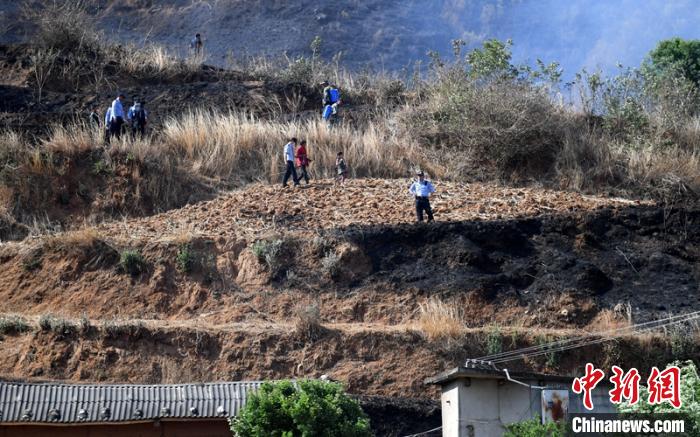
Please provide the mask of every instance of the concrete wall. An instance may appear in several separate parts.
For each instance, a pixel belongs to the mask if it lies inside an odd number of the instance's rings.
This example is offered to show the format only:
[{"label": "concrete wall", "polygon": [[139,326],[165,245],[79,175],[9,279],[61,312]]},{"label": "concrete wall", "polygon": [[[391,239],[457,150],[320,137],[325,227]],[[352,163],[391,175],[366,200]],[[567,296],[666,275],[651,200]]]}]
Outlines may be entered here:
[{"label": "concrete wall", "polygon": [[174,421],[162,422],[158,424],[150,423],[128,424],[61,426],[19,425],[15,426],[11,425],[0,426],[0,437],[228,437],[232,436],[227,421],[223,420],[203,420],[199,421]]},{"label": "concrete wall", "polygon": [[[541,390],[524,386],[503,380],[472,378],[453,381],[443,386],[442,397],[442,415],[443,437],[500,437],[503,433],[505,425],[541,417]],[[545,386],[552,389],[563,389],[569,391],[569,413],[585,412],[582,402],[582,396],[573,393],[568,382],[552,382],[533,380],[522,380],[532,386]],[[609,413],[615,412],[615,407],[609,402],[608,391],[611,387],[600,383],[593,393],[594,412]]]}]

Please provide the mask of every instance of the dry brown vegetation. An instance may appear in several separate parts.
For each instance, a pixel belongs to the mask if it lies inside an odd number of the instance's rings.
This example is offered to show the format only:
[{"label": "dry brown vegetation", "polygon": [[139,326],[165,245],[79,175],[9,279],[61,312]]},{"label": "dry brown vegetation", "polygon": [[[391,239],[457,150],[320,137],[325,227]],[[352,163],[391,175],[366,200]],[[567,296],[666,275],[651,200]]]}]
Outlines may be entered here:
[{"label": "dry brown vegetation", "polygon": [[459,338],[465,332],[465,323],[463,315],[460,308],[456,305],[445,302],[437,298],[432,298],[427,301],[419,305],[419,312],[418,319],[416,323],[417,328],[431,341],[447,340]]}]

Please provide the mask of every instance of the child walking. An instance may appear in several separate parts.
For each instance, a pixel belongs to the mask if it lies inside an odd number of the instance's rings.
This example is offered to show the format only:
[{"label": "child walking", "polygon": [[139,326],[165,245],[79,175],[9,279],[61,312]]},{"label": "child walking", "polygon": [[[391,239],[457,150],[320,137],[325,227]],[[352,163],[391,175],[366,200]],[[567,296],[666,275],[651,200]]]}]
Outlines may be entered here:
[{"label": "child walking", "polygon": [[300,182],[303,178],[308,186],[310,177],[308,176],[307,168],[310,162],[306,148],[307,144],[306,140],[302,140],[299,147],[296,151],[296,164],[300,169],[299,180]]},{"label": "child walking", "polygon": [[343,155],[343,151],[337,153],[336,161],[336,165],[337,173],[336,183],[344,184],[345,180],[347,176],[347,165],[345,161]]}]

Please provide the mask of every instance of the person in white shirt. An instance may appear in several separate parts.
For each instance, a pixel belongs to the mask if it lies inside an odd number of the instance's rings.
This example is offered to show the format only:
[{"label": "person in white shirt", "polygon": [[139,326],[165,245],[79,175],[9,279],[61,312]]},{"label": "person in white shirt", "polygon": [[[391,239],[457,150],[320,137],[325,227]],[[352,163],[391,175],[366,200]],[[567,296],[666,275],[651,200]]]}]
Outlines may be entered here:
[{"label": "person in white shirt", "polygon": [[417,171],[418,180],[414,181],[409,190],[411,194],[413,194],[415,198],[416,215],[418,222],[423,222],[423,212],[426,212],[428,218],[428,222],[433,222],[434,220],[429,199],[430,194],[434,193],[435,189],[431,182],[424,179],[424,174],[422,170]]},{"label": "person in white shirt", "polygon": [[295,165],[295,149],[298,141],[297,138],[291,138],[289,142],[284,146],[284,159],[286,163],[286,169],[283,181],[283,188],[287,187],[287,183],[291,175],[295,187],[299,185],[299,180],[297,176]]},{"label": "person in white shirt", "polygon": [[121,135],[122,131],[122,127],[124,123],[125,117],[122,101],[125,97],[124,93],[120,93],[117,97],[112,103],[111,110],[110,131],[110,135],[119,139]]}]

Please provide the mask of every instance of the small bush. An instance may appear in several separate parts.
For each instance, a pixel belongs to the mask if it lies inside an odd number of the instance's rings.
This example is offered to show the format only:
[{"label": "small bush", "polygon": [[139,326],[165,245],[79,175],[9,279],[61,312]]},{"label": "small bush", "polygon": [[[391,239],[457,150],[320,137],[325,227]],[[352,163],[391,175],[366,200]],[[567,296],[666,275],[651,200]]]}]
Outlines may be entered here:
[{"label": "small bush", "polygon": [[82,0],[76,1],[64,1],[44,2],[42,6],[32,2],[25,3],[22,13],[36,26],[37,33],[35,37],[38,45],[47,48],[70,52],[86,48],[94,50],[99,46],[99,36],[95,29],[95,19],[89,14],[87,2]]},{"label": "small bush", "polygon": [[321,262],[323,272],[332,278],[336,278],[340,270],[340,257],[336,252],[332,251],[328,251],[325,255]]},{"label": "small bush", "polygon": [[34,271],[38,269],[42,266],[42,259],[43,253],[41,249],[34,249],[28,254],[22,258],[22,269],[28,272]]},{"label": "small bush", "polygon": [[500,354],[503,350],[503,336],[501,331],[498,326],[493,326],[489,328],[486,339],[486,349],[488,355]]},{"label": "small bush", "polygon": [[300,305],[295,310],[295,333],[298,337],[310,340],[316,340],[322,336],[324,329],[321,323],[321,319],[320,308],[318,304],[311,304],[309,305]]},{"label": "small bush", "polygon": [[27,321],[23,317],[16,315],[9,315],[0,317],[0,335],[16,334],[20,334],[26,332],[30,330],[30,326]]},{"label": "small bush", "polygon": [[[556,352],[552,351],[547,351],[544,355],[545,361],[545,365],[549,368],[555,368],[558,364],[559,358]],[[547,345],[559,339],[548,335],[540,335],[535,338],[535,342],[538,346],[542,346]]]},{"label": "small bush", "polygon": [[69,320],[55,316],[51,314],[43,314],[39,320],[39,326],[43,331],[50,332],[60,336],[68,336],[77,332],[77,328],[75,324]]},{"label": "small bush", "polygon": [[300,435],[331,437],[367,437],[372,436],[369,420],[357,402],[346,395],[341,384],[319,381],[302,381],[295,382],[283,381],[272,383],[264,383],[257,392],[252,394],[237,418],[233,420],[231,428],[235,435],[239,437],[280,436],[295,436]]},{"label": "small bush", "polygon": [[178,253],[176,259],[177,269],[184,273],[189,273],[195,268],[196,262],[196,258],[189,244],[184,244],[179,247]]},{"label": "small bush", "polygon": [[83,312],[79,321],[79,325],[80,333],[84,335],[89,333],[92,328],[92,326],[90,320],[87,315]]},{"label": "small bush", "polygon": [[141,273],[145,270],[146,265],[145,261],[139,251],[133,250],[126,250],[121,253],[120,262],[120,266],[122,270],[128,273],[133,276],[135,276]]},{"label": "small bush", "polygon": [[454,305],[448,304],[436,298],[431,298],[428,302],[419,305],[419,312],[418,327],[429,340],[433,341],[443,339],[455,339],[462,335],[464,331],[464,321],[462,312]]},{"label": "small bush", "polygon": [[137,339],[142,337],[146,329],[144,323],[140,321],[128,320],[114,320],[103,320],[101,328],[103,333],[106,338],[111,339],[127,338],[130,339]]},{"label": "small bush", "polygon": [[269,270],[274,275],[278,274],[284,267],[286,263],[284,256],[284,241],[280,239],[276,239],[274,240],[260,240],[254,243],[252,250],[254,254],[262,264],[266,265]]}]

